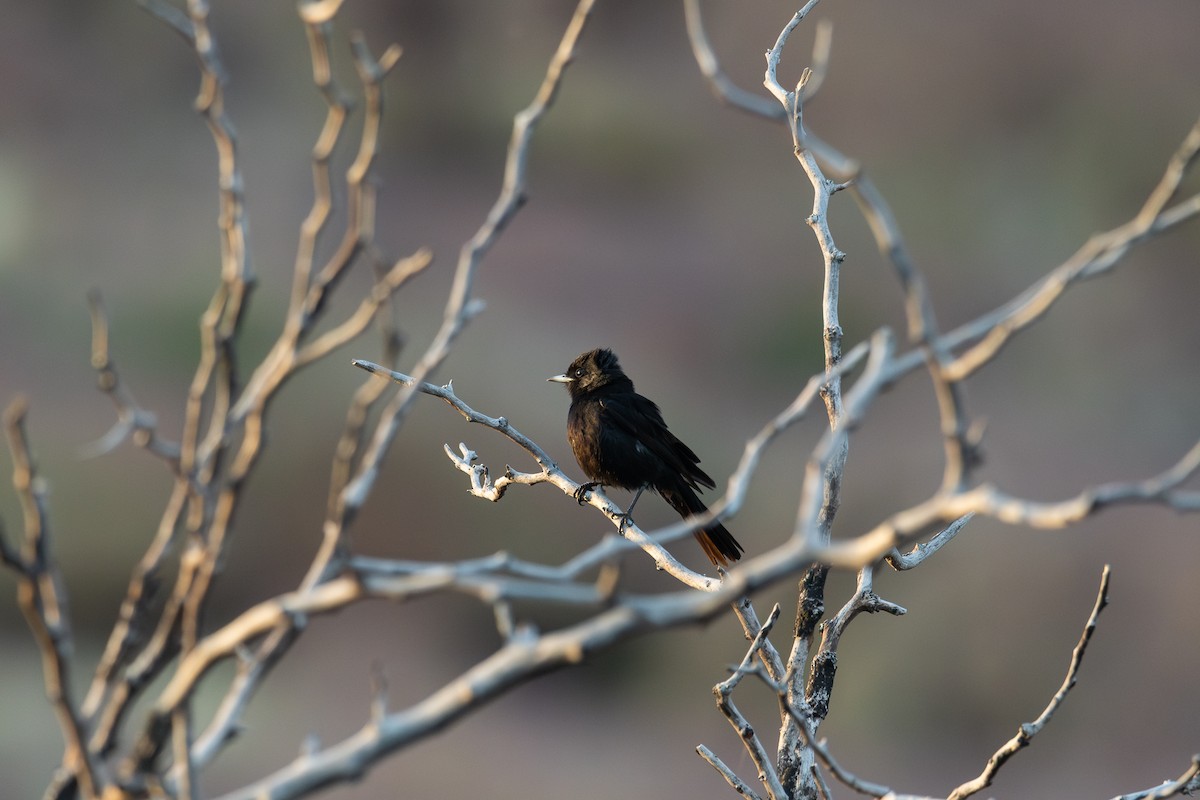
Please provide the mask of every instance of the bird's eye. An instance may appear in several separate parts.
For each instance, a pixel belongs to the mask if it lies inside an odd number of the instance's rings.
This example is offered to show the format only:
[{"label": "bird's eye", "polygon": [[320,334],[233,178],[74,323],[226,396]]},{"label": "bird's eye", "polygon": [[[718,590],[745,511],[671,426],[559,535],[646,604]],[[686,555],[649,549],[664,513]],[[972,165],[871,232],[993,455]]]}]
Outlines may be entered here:
[{"label": "bird's eye", "polygon": [[584,368],[577,368],[574,373],[574,377],[579,378],[583,377],[584,373]]}]

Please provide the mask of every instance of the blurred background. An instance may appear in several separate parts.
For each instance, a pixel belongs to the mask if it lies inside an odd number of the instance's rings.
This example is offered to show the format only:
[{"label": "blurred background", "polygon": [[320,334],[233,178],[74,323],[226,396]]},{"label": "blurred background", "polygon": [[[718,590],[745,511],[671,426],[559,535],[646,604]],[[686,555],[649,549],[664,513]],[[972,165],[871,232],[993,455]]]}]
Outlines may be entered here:
[{"label": "blurred background", "polygon": [[[545,381],[586,348],[608,345],[721,484],[745,443],[820,367],[820,252],[805,222],[812,196],[784,128],[720,106],[692,62],[679,3],[601,2],[555,106],[531,148],[529,201],[483,263],[476,294],[488,302],[439,375],[481,412],[506,416],[578,475],[565,439],[566,393]],[[163,465],[129,445],[98,459],[80,455],[115,419],[90,370],[86,291],[100,288],[110,311],[114,357],[124,381],[177,439],[186,389],[198,353],[197,322],[218,276],[216,162],[209,134],[191,106],[198,79],[188,46],[132,3],[52,3],[5,3],[0,55],[0,401],[29,397],[28,433],[50,492],[51,522],[74,613],[80,696],[136,560],[153,532],[170,484]],[[1185,0],[1108,3],[828,1],[812,15],[835,22],[830,76],[805,113],[811,129],[865,165],[893,206],[948,329],[1005,302],[1070,255],[1090,234],[1122,224],[1136,212],[1200,110],[1200,4]],[[1103,563],[1114,565],[1112,596],[1074,692],[1049,727],[998,775],[994,797],[1107,797],[1177,776],[1200,746],[1200,522],[1155,508],[1114,509],[1067,531],[1034,531],[981,520],[915,572],[880,574],[875,588],[909,615],[858,619],[845,636],[826,735],[845,767],[904,792],[943,794],[981,770],[989,755],[1054,695],[1091,606]],[[1145,478],[1173,463],[1200,435],[1196,410],[1200,223],[1136,249],[1115,274],[1079,287],[968,384],[970,411],[987,424],[983,478],[1033,500],[1065,499],[1091,483]],[[745,652],[739,626],[728,618],[624,644],[582,666],[524,686],[327,797],[729,797],[727,786],[692,751],[703,742],[749,780],[755,771],[711,701],[710,689]],[[374,53],[397,41],[405,53],[388,83],[377,240],[393,256],[430,245],[437,263],[398,298],[409,368],[437,327],[456,255],[496,198],[513,113],[529,102],[573,9],[571,3],[528,0],[503,3],[348,2],[338,23],[339,75],[354,87],[346,35],[361,28]],[[315,621],[249,709],[246,733],[202,777],[214,795],[289,762],[310,732],[334,744],[368,719],[372,664],[388,679],[394,709],[419,699],[489,653],[498,643],[489,610],[455,596],[400,606],[374,602]],[[311,200],[309,153],[324,115],[293,4],[214,2],[211,19],[229,76],[227,107],[238,130],[258,285],[247,324],[242,364],[263,355],[283,319],[298,226]],[[515,488],[497,505],[473,499],[440,448],[464,440],[493,468],[531,465],[511,443],[425,398],[397,438],[373,497],[353,531],[356,550],[374,556],[444,560],[505,550],[557,564],[610,530],[604,520],[547,487]],[[267,455],[251,483],[209,621],[215,627],[251,603],[295,586],[318,545],[330,456],[350,394],[363,378],[348,361],[379,358],[379,342],[368,337],[289,384],[275,408]],[[851,536],[936,489],[943,465],[929,384],[917,374],[884,397],[852,443],[836,536]],[[38,797],[61,755],[61,740],[43,695],[37,652],[12,601],[0,602],[0,769],[7,797]],[[845,253],[841,314],[848,347],[883,324],[904,331],[900,293],[849,196],[837,195],[831,229]],[[770,549],[790,533],[802,461],[824,425],[819,414],[775,445],[733,530],[751,554]],[[763,56],[795,9],[778,3],[705,2],[711,38],[730,75],[750,90],[762,85]],[[749,685],[736,698],[770,740],[779,720],[769,694]],[[779,74],[791,84],[808,61],[812,24],[794,34]],[[781,584],[756,597],[760,613],[784,605],[777,641],[789,630],[795,587]],[[676,588],[632,556],[623,579],[640,592]],[[343,286],[331,318],[342,318],[370,283],[363,269]],[[11,539],[22,529],[15,496],[1,490],[0,513]],[[672,520],[665,503],[643,500],[638,521],[648,528]],[[833,576],[829,607],[845,602],[853,576]],[[573,612],[551,609],[535,616],[546,627],[570,622]],[[679,556],[699,568],[704,558],[689,540]],[[3,573],[0,594],[11,599],[15,581]]]}]

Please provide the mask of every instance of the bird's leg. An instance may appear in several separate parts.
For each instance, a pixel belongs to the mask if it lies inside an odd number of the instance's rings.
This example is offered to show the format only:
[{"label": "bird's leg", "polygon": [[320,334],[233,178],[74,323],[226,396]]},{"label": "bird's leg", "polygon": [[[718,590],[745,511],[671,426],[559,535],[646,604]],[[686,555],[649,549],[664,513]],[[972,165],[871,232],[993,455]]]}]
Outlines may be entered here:
[{"label": "bird's leg", "polygon": [[643,483],[638,489],[628,508],[622,513],[615,515],[621,520],[619,526],[619,533],[623,534],[625,526],[630,522],[632,512],[636,503],[648,485]]},{"label": "bird's leg", "polygon": [[585,504],[585,495],[589,492],[603,485],[601,482],[595,481],[590,481],[582,484],[574,491],[573,495],[580,505]]}]

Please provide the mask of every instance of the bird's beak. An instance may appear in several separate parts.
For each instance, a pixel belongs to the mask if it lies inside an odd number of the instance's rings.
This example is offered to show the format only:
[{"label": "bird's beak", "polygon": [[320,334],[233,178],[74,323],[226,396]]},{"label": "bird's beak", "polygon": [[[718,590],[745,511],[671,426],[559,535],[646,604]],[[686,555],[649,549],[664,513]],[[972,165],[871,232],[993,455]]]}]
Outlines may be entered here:
[{"label": "bird's beak", "polygon": [[560,375],[554,376],[547,379],[548,382],[555,382],[567,384],[573,382],[574,379],[566,374],[562,374]]}]

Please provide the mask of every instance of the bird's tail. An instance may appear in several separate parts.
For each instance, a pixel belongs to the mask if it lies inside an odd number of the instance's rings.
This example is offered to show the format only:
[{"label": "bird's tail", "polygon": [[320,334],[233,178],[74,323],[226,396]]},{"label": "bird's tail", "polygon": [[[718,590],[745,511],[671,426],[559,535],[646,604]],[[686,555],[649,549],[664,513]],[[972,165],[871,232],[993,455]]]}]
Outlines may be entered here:
[{"label": "bird's tail", "polygon": [[[714,565],[725,566],[740,559],[744,549],[728,530],[719,522],[714,523],[695,532],[695,536],[707,556]],[[659,495],[684,518],[706,512],[707,508],[694,491],[689,486],[682,486],[677,489],[659,490]]]}]

